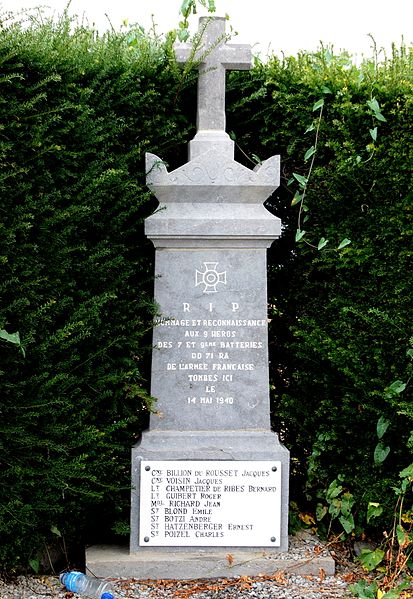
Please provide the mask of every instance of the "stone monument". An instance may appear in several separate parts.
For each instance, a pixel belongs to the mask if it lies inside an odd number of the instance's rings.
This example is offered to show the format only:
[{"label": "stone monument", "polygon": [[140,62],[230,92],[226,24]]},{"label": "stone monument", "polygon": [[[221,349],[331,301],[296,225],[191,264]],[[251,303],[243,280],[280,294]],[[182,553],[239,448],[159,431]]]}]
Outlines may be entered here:
[{"label": "stone monument", "polygon": [[160,202],[161,209],[146,220],[146,233],[155,245],[155,298],[161,314],[154,331],[151,393],[157,400],[158,416],[152,416],[150,430],[143,433],[141,444],[133,449],[133,487],[131,552],[157,548],[218,547],[255,547],[285,551],[287,547],[288,475],[289,455],[270,428],[267,325],[266,250],[280,234],[280,221],[264,208],[263,203],[279,184],[279,156],[273,157],[251,171],[234,160],[234,144],[225,131],[225,74],[228,69],[249,69],[251,62],[250,46],[226,44],[225,18],[206,18],[199,20],[200,49],[197,54],[190,46],[177,47],[176,53],[179,63],[190,59],[199,64],[197,133],[189,145],[189,162],[169,174],[159,157],[147,154],[147,184]]},{"label": "stone monument", "polygon": [[[132,449],[132,493],[130,553],[116,573],[143,578],[201,578],[225,575],[250,574],[275,570],[275,561],[262,562],[288,549],[289,454],[270,427],[268,355],[266,250],[281,233],[281,221],[268,212],[262,204],[279,185],[279,156],[271,157],[252,171],[234,160],[234,144],[225,131],[225,74],[228,69],[250,69],[251,51],[249,46],[227,44],[224,18],[200,18],[200,50],[183,45],[176,49],[177,61],[193,60],[199,68],[197,133],[189,145],[189,162],[169,173],[161,159],[149,153],[146,160],[147,184],[160,202],[160,209],[146,220],[146,233],[155,246],[155,299],[161,312],[154,329],[151,394],[157,399],[157,414],[151,417],[150,429],[143,432],[141,442]],[[107,572],[93,563],[92,568],[102,574]]]}]

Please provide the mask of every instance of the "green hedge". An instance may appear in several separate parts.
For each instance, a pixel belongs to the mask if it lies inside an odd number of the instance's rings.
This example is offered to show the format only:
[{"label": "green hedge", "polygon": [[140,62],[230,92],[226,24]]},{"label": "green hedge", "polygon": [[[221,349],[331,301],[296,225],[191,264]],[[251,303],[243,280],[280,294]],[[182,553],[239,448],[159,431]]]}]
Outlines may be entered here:
[{"label": "green hedge", "polygon": [[85,28],[72,28],[73,24],[65,18],[25,29],[16,24],[0,29],[1,91],[1,212],[0,235],[2,269],[0,327],[10,333],[19,332],[25,355],[14,345],[0,341],[1,363],[1,408],[0,561],[7,565],[36,563],[38,550],[62,533],[69,545],[73,538],[89,540],[127,526],[130,491],[130,449],[148,418],[148,366],[152,304],[152,246],[143,236],[143,220],[156,206],[145,186],[144,153],[148,149],[168,159],[186,133],[186,120],[182,115],[177,94],[178,73],[169,50],[137,31],[100,37]]},{"label": "green hedge", "polygon": [[[25,355],[18,346],[0,339],[1,436],[0,563],[8,569],[35,562],[44,547],[63,536],[67,544],[110,539],[128,530],[130,449],[147,423],[150,336],[153,250],[143,234],[143,219],[157,206],[145,186],[144,151],[156,152],[174,168],[186,161],[186,143],[194,133],[195,84],[183,81],[171,52],[171,39],[163,43],[135,30],[101,36],[64,18],[57,22],[34,23],[29,27],[4,23],[0,31],[1,90],[0,175],[1,186],[0,253],[2,266],[0,328],[20,335]],[[274,426],[292,452],[292,497],[302,509],[324,508],[328,486],[340,477],[342,488],[354,496],[357,529],[365,528],[365,511],[369,500],[384,504],[383,523],[390,520],[398,472],[412,461],[411,359],[406,353],[412,346],[412,137],[413,55],[403,48],[381,66],[370,60],[358,68],[344,55],[334,56],[325,48],[320,53],[256,64],[251,73],[232,73],[228,79],[228,130],[237,142],[237,159],[248,165],[277,153],[282,156],[282,184],[266,206],[283,219],[285,233],[269,252],[271,382]],[[322,97],[324,104],[314,162],[305,200],[307,221],[299,226],[307,232],[300,243],[294,242],[299,205],[290,206],[299,183],[292,175],[307,176],[310,161],[303,158],[315,141],[315,130],[304,133],[320,112],[312,107]],[[321,237],[329,240],[323,251],[316,250]],[[379,443],[376,426],[380,416],[383,435]],[[352,243],[338,251],[339,243],[347,237]]]}]

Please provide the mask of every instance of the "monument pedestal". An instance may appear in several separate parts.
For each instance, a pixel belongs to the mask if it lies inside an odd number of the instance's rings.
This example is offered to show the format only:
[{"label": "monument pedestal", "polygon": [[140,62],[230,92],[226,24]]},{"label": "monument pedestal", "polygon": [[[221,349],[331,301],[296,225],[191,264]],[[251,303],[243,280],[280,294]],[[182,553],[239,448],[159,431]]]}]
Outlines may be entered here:
[{"label": "monument pedestal", "polygon": [[[248,460],[265,461],[280,460],[283,464],[286,478],[288,482],[289,451],[280,443],[276,434],[268,430],[254,430],[186,431],[168,431],[150,430],[144,432],[141,442],[132,449],[132,467],[134,472],[136,468],[136,460],[237,460],[243,461]],[[138,496],[135,491],[134,496]]]},{"label": "monument pedestal", "polygon": [[[221,555],[222,545],[231,553],[241,546],[251,545],[255,556],[258,550],[285,552],[288,548],[288,504],[289,452],[279,443],[277,435],[269,431],[223,431],[210,432],[147,431],[144,435],[141,444],[134,447],[132,454],[132,470],[133,486],[131,512],[131,531],[141,531],[140,537],[136,533],[131,535],[131,554],[137,552],[191,552],[198,543],[204,547],[207,542],[213,554]],[[141,462],[148,464],[153,463],[158,473],[151,481],[151,510],[143,509]],[[159,470],[159,460],[165,468]],[[170,548],[165,547],[170,539]],[[146,493],[150,485],[145,485]]]}]

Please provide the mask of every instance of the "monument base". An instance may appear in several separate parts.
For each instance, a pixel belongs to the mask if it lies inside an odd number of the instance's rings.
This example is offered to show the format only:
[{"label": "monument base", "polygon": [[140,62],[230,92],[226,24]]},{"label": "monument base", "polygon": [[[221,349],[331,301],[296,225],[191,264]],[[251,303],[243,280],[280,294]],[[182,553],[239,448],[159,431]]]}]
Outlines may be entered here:
[{"label": "monument base", "polygon": [[[141,475],[141,462],[152,462],[156,465],[157,461],[170,461],[183,460],[183,465],[188,466],[189,461],[197,462],[211,462],[211,469],[219,469],[221,465],[233,463],[235,469],[238,462],[248,461],[252,469],[255,461],[262,470],[263,464],[267,464],[270,469],[276,462],[281,468],[279,491],[281,495],[278,502],[278,508],[275,502],[268,512],[278,510],[279,532],[275,543],[271,546],[257,542],[250,543],[240,542],[216,543],[219,547],[218,552],[226,550],[226,554],[242,547],[254,551],[286,552],[288,548],[288,491],[289,469],[289,452],[279,441],[277,435],[270,431],[258,430],[230,431],[169,431],[155,430],[142,433],[142,442],[132,449],[131,535],[130,548],[131,554],[141,552],[146,554],[150,551],[162,553],[168,551],[172,554],[181,551],[188,553],[188,547],[180,546],[186,544],[178,541],[171,543],[171,547],[155,546],[163,543],[154,543],[147,546],[139,542],[140,532],[140,517],[142,512],[140,500],[142,492]],[[234,515],[237,513],[237,496],[241,497],[237,491],[231,495]],[[215,547],[211,537],[211,543],[199,543],[202,548],[213,551]],[[192,548],[196,555],[199,548],[194,541]],[[268,513],[268,520],[273,517],[274,513]],[[250,525],[246,528],[256,530],[255,526]],[[218,524],[216,530],[222,529]],[[156,500],[153,504],[156,511]],[[245,513],[239,516],[246,518]],[[234,487],[232,489],[241,489],[241,487]],[[141,526],[147,525],[146,520]],[[149,534],[146,540],[150,540]],[[231,536],[226,537],[232,540]]]},{"label": "monument base", "polygon": [[296,541],[294,537],[289,542],[294,549],[289,553],[276,553],[271,550],[267,551],[247,549],[234,549],[229,552],[223,548],[190,549],[184,552],[169,549],[158,551],[146,550],[138,553],[130,554],[127,547],[98,545],[88,548],[86,554],[86,566],[97,577],[120,578],[132,578],[140,580],[154,579],[177,580],[232,578],[244,576],[272,575],[279,571],[304,576],[334,575],[335,571],[334,561],[327,551],[320,550],[320,546],[304,540]]}]

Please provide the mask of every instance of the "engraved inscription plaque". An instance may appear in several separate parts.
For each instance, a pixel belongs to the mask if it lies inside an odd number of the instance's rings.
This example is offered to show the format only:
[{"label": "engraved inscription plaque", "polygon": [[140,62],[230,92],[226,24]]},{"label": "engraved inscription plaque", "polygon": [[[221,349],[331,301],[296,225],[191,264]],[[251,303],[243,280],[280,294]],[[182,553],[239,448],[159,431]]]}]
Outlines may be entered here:
[{"label": "engraved inscription plaque", "polygon": [[141,461],[140,513],[140,532],[139,545],[144,546],[199,546],[280,547],[281,497],[281,461],[184,461]]}]

